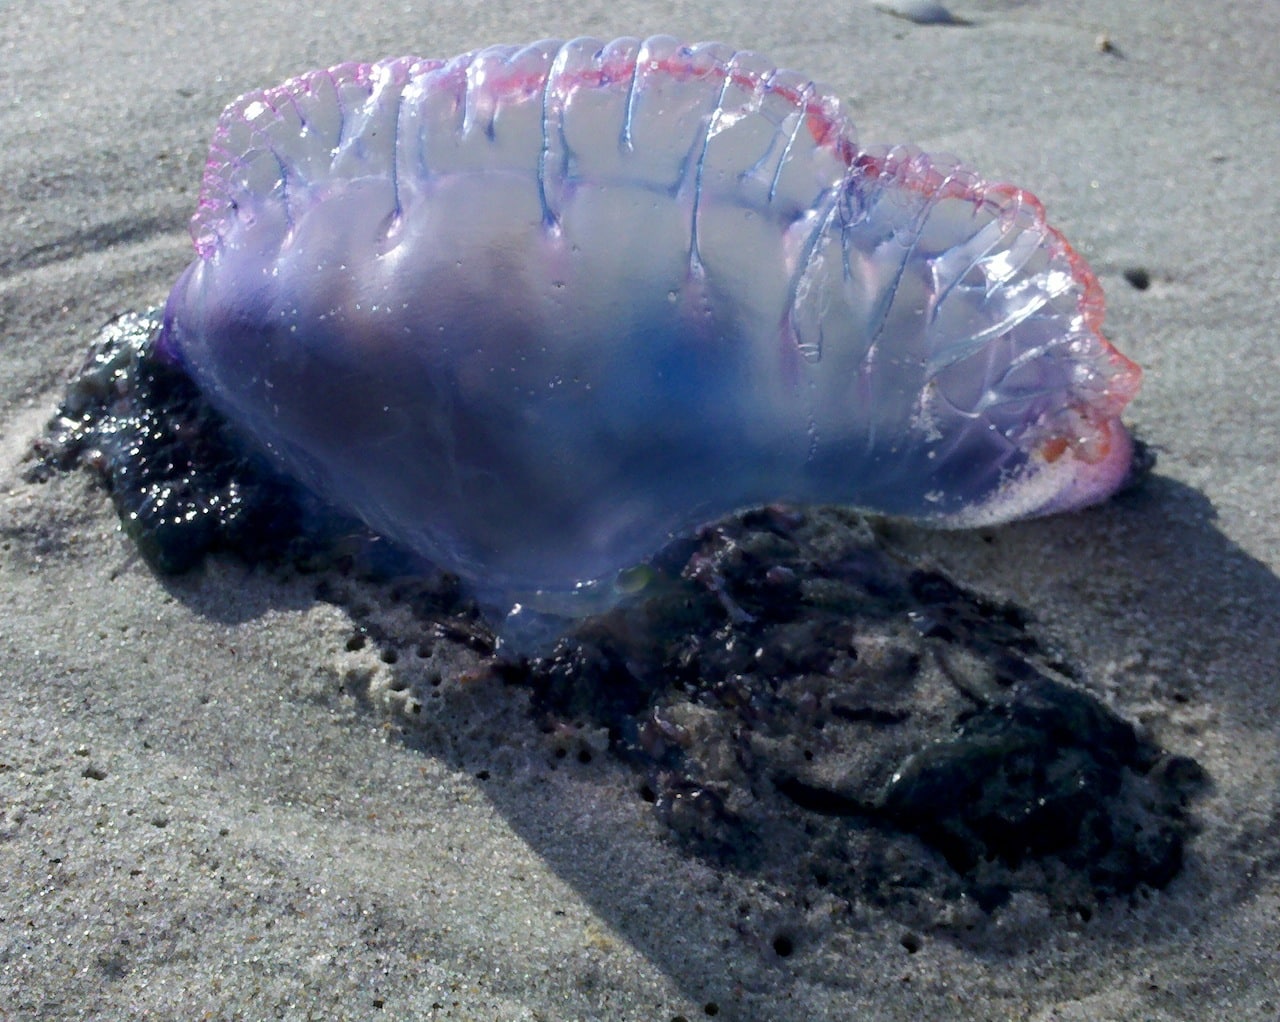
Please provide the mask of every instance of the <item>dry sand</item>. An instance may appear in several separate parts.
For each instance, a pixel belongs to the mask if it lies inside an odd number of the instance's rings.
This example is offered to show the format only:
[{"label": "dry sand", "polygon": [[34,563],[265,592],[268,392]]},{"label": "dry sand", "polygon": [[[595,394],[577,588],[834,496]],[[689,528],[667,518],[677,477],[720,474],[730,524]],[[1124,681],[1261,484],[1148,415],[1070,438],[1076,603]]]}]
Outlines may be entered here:
[{"label": "dry sand", "polygon": [[[1274,1019],[1280,1011],[1280,686],[1280,609],[1275,324],[1280,318],[1280,193],[1270,180],[1280,159],[1280,5],[1090,0],[1074,3],[954,0],[968,27],[918,26],[856,2],[728,5],[717,13],[671,2],[477,4],[177,3],[0,4],[0,684],[0,1017],[568,1019]],[[1109,903],[1089,921],[1061,919],[1029,901],[971,942],[923,933],[913,954],[893,917],[861,907],[830,920],[759,878],[741,878],[679,851],[636,792],[636,777],[606,754],[561,767],[510,691],[469,679],[476,658],[430,657],[441,692],[409,730],[387,659],[414,656],[410,625],[381,610],[391,637],[356,650],[348,611],[315,599],[315,579],[282,578],[223,559],[192,578],[158,579],[132,552],[101,493],[81,474],[24,484],[19,463],[97,327],[114,314],[157,304],[190,255],[186,232],[212,123],[230,98],[314,66],[405,52],[447,56],[488,42],[656,32],[732,41],[834,84],[867,141],[914,141],[1031,188],[1097,271],[1109,296],[1109,335],[1148,370],[1131,417],[1162,460],[1140,491],[1090,513],[974,534],[898,536],[973,587],[1023,603],[1087,673],[1091,688],[1173,751],[1196,757],[1213,778],[1183,872],[1167,889]],[[802,935],[785,959],[771,943],[780,926]],[[1137,268],[1150,278],[1144,290],[1125,280]]]}]

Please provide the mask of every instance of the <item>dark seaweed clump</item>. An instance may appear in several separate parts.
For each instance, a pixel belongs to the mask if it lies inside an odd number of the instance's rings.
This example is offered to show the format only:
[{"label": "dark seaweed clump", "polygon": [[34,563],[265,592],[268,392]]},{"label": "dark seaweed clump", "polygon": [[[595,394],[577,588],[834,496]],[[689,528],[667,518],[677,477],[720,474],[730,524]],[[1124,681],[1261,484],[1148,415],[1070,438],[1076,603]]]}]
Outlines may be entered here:
[{"label": "dark seaweed clump", "polygon": [[[1164,887],[1177,873],[1194,826],[1187,806],[1204,779],[1193,760],[1167,753],[1087,692],[1073,668],[1042,645],[1019,608],[972,595],[941,575],[898,557],[864,521],[844,513],[763,509],[707,528],[690,547],[669,551],[651,598],[585,623],[549,656],[526,665],[527,679],[549,716],[606,725],[614,748],[645,775],[645,793],[676,834],[700,852],[747,871],[771,875],[796,869],[841,895],[915,909],[936,923],[936,905],[964,898],[990,911],[1020,891],[1044,896],[1055,907],[1089,916],[1098,901],[1145,886]],[[911,842],[923,842],[939,860],[932,865]]]},{"label": "dark seaweed clump", "polygon": [[197,567],[211,551],[233,551],[252,563],[300,560],[315,550],[319,537],[357,528],[348,523],[320,522],[324,515],[314,502],[241,442],[225,419],[208,404],[189,377],[155,348],[154,339],[161,325],[157,309],[147,313],[122,315],[102,330],[85,362],[68,385],[64,400],[35,449],[35,462],[26,475],[36,480],[81,463],[91,469],[108,490],[123,526],[147,561],[157,570],[170,575]]}]

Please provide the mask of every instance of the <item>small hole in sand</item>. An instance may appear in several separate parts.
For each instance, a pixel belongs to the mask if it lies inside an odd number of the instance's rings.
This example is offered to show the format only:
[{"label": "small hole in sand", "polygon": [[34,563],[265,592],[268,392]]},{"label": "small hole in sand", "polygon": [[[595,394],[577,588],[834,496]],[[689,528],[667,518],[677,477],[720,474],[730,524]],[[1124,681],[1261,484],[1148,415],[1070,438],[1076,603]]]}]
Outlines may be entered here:
[{"label": "small hole in sand", "polygon": [[1147,290],[1151,284],[1151,278],[1149,273],[1145,268],[1139,267],[1130,267],[1123,270],[1123,278],[1135,289],[1141,291]]}]

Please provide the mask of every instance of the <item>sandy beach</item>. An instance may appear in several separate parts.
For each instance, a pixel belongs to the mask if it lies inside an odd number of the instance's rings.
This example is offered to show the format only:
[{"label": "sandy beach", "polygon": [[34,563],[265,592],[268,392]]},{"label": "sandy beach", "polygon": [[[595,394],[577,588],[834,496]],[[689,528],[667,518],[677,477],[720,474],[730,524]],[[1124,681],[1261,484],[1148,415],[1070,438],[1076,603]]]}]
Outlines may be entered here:
[{"label": "sandy beach", "polygon": [[[953,0],[961,25],[919,25],[855,0],[815,0],[792,12],[752,0],[716,10],[669,2],[475,4],[137,3],[102,9],[59,1],[0,5],[0,854],[0,1019],[381,1018],[476,1020],[1098,1020],[1275,1019],[1280,1011],[1280,500],[1276,323],[1280,316],[1280,193],[1264,176],[1280,159],[1280,6],[1208,2]],[[188,232],[213,123],[232,98],[312,68],[406,53],[446,57],[493,42],[662,33],[754,49],[833,87],[866,142],[912,142],[1029,189],[1096,272],[1107,294],[1106,334],[1146,372],[1128,419],[1160,458],[1154,473],[1104,507],[972,533],[889,529],[894,545],[980,594],[1025,608],[1036,636],[1069,659],[1092,694],[1166,751],[1195,760],[1209,778],[1189,809],[1195,830],[1178,876],[1071,916],[1041,897],[1019,896],[991,917],[930,929],[882,905],[824,897],[687,851],[643,796],[641,778],[591,729],[549,733],[530,713],[527,692],[504,683],[466,641],[441,641],[378,586],[214,558],[191,575],[160,577],[137,554],[102,491],[83,470],[31,482],[25,460],[97,331],[116,314],[157,306],[192,255]],[[942,906],[959,923],[974,906]]]}]

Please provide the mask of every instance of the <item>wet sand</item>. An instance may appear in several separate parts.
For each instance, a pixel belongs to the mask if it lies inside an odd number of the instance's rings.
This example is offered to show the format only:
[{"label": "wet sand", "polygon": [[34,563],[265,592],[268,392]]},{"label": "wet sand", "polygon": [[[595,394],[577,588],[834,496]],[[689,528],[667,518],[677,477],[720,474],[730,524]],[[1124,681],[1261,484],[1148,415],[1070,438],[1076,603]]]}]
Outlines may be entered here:
[{"label": "wet sand", "polygon": [[[916,25],[857,3],[812,3],[793,15],[757,2],[705,14],[666,4],[484,5],[199,4],[186,1],[95,9],[66,3],[6,5],[0,29],[0,533],[0,680],[0,1018],[45,1018],[804,1019],[1274,1019],[1280,1007],[1280,685],[1280,527],[1275,518],[1280,389],[1275,384],[1280,198],[1261,176],[1280,159],[1280,73],[1272,57],[1280,9],[1189,2],[952,3],[968,26]],[[194,576],[159,578],[139,558],[86,473],[26,483],[22,460],[98,328],[114,314],[157,305],[192,254],[186,232],[213,123],[230,98],[312,67],[406,52],[445,57],[490,42],[659,32],[753,48],[834,86],[866,141],[911,141],[1031,189],[1099,275],[1108,297],[1107,334],[1147,372],[1130,418],[1161,461],[1139,489],[1088,513],[972,533],[895,532],[893,540],[974,589],[1027,607],[1045,640],[1064,649],[1094,693],[1172,752],[1194,757],[1212,780],[1192,808],[1199,827],[1180,875],[1164,889],[1108,901],[1086,920],[1026,898],[971,938],[913,930],[875,905],[807,903],[801,893],[685,853],[637,791],[637,777],[589,733],[573,740],[596,755],[556,758],[558,740],[532,724],[520,694],[492,678],[464,643],[437,643],[420,658],[418,623],[371,588],[341,604],[316,598],[322,579],[216,559]]]}]

